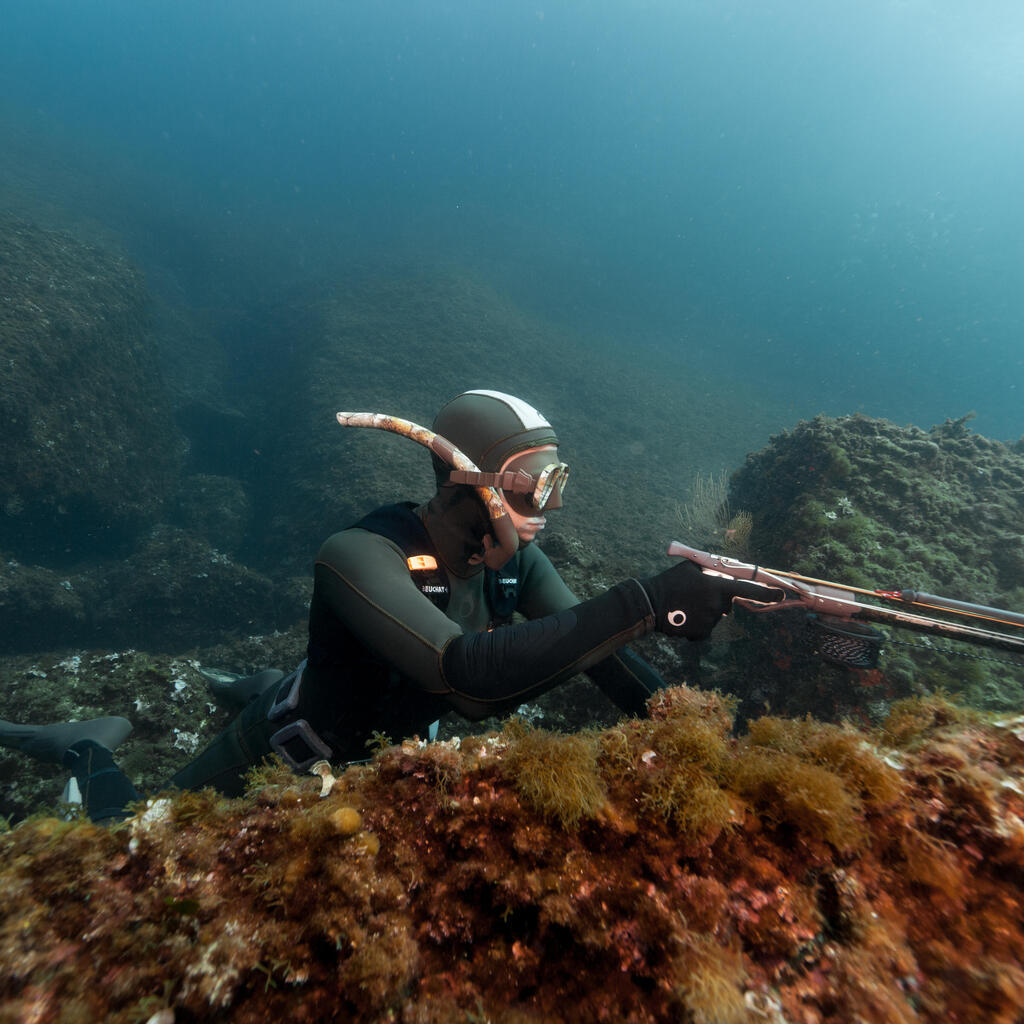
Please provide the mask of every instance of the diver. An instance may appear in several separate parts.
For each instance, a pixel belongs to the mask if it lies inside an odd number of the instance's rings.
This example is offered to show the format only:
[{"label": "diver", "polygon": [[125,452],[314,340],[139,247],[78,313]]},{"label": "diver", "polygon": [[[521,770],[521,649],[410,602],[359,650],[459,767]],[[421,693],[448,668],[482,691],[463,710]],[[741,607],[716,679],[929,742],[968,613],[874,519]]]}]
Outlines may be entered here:
[{"label": "diver", "polygon": [[[548,514],[560,508],[569,468],[558,459],[558,439],[550,423],[525,401],[502,392],[479,390],[459,394],[439,411],[432,429],[446,444],[432,449],[438,490],[427,503],[384,506],[325,540],[315,560],[306,660],[289,675],[274,669],[243,679],[210,675],[217,696],[245,706],[225,730],[197,757],[169,780],[167,788],[194,789],[213,787],[230,797],[243,794],[246,771],[274,752],[300,773],[323,758],[335,764],[365,760],[367,743],[375,735],[435,734],[439,716],[451,708],[471,721],[507,713],[583,671],[625,714],[644,715],[648,697],[664,684],[656,672],[625,645],[652,630],[697,641],[706,638],[736,598],[764,593],[757,585],[710,575],[686,559],[653,577],[627,579],[581,603],[534,540],[545,527]],[[112,752],[132,728],[126,718],[110,717],[84,722],[37,726],[0,722],[0,744],[70,769],[89,817],[96,821],[122,820],[140,795],[116,765]],[[458,471],[436,453],[444,449],[468,458],[475,472]],[[506,520],[499,532],[482,496],[487,485]]]}]

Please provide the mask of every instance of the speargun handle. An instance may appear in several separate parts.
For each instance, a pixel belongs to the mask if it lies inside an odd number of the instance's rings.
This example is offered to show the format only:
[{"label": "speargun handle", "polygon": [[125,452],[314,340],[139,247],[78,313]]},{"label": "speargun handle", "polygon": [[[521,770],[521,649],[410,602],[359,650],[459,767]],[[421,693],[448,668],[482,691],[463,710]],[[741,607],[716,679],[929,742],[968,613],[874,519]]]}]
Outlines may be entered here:
[{"label": "speargun handle", "polygon": [[[735,598],[733,602],[753,612],[775,611],[800,605],[809,611],[849,619],[864,606],[848,599],[841,592],[807,584],[778,575],[772,570],[721,555],[707,552],[673,541],[666,552],[671,556],[685,558],[701,567],[705,573],[738,580],[744,580],[764,586],[766,592],[764,601],[742,598]],[[771,591],[781,591],[783,596],[780,601]]]}]

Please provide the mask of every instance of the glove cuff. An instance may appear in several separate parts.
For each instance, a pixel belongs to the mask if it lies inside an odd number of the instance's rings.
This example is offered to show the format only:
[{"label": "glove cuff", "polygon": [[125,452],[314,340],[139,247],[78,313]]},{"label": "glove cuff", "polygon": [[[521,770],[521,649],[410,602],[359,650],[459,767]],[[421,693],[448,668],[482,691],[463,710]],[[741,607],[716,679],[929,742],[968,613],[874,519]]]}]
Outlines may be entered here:
[{"label": "glove cuff", "polygon": [[653,599],[646,580],[631,577],[627,582],[631,582],[636,584],[642,596],[642,599],[646,605],[646,612],[644,617],[648,627],[647,632],[654,630],[657,626],[657,616]]}]

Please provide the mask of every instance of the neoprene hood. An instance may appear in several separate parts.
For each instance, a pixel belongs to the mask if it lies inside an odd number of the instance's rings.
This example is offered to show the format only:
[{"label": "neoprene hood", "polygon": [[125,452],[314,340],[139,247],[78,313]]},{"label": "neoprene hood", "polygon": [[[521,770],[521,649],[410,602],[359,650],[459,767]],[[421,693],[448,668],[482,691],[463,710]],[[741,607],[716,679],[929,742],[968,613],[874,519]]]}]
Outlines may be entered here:
[{"label": "neoprene hood", "polygon": [[[533,407],[521,399],[501,392],[486,390],[471,390],[457,396],[444,405],[435,418],[432,429],[466,454],[484,472],[498,472],[509,457],[526,449],[550,444],[557,445],[558,440],[550,423]],[[439,485],[447,481],[451,468],[435,456],[434,465]]]}]

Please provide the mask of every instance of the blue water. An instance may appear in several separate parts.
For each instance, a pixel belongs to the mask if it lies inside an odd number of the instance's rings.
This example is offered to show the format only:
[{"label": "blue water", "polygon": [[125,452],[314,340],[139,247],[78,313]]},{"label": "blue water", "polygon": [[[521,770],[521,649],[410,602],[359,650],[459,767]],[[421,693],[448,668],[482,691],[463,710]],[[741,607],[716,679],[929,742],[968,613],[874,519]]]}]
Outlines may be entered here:
[{"label": "blue water", "polygon": [[1024,6],[1014,0],[805,2],[456,0],[91,0],[0,2],[0,91],[6,123],[46,140],[61,159],[102,179],[108,190],[91,193],[91,216],[110,219],[158,288],[169,282],[193,306],[252,303],[272,287],[329,273],[358,254],[403,253],[469,266],[526,306],[580,330],[595,329],[630,360],[686,364],[751,381],[798,417],[859,411],[925,426],[977,410],[976,430],[1012,440],[1024,433]]}]

